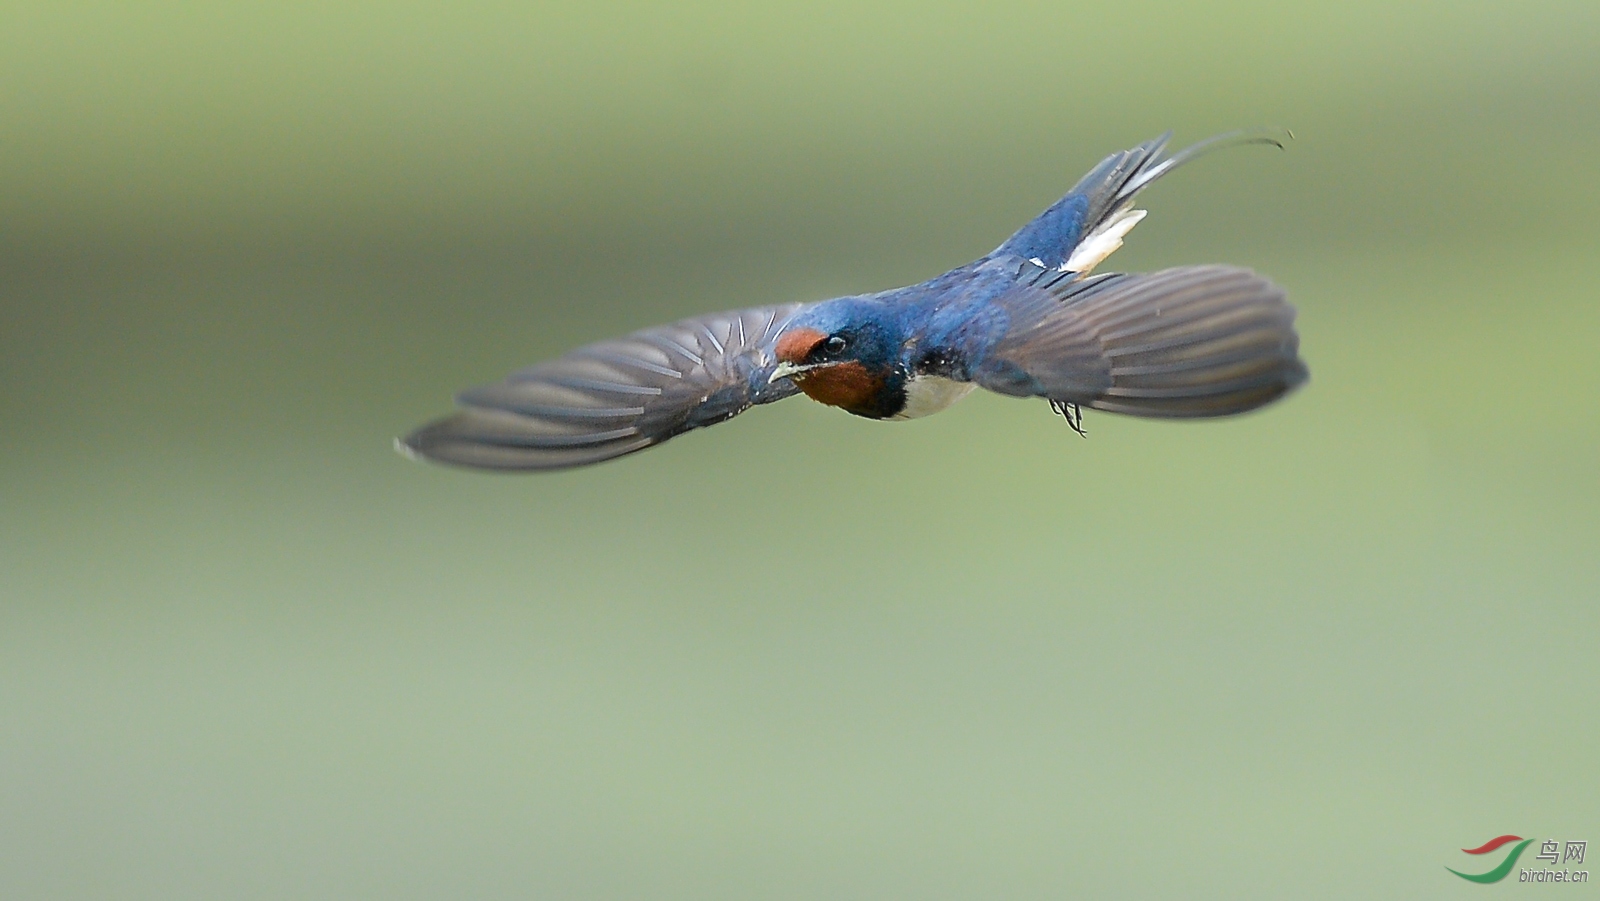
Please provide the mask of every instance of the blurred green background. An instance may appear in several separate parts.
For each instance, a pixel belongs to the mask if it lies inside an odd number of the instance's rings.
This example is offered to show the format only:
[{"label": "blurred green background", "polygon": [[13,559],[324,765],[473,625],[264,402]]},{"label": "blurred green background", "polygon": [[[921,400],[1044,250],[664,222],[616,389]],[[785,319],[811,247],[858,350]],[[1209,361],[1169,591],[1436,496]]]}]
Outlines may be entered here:
[{"label": "blurred green background", "polygon": [[[31,898],[1450,898],[1483,891],[1444,872],[1489,868],[1459,852],[1495,835],[1600,840],[1600,553],[1600,260],[1600,3],[817,4],[11,3],[0,15],[0,897]],[[1296,302],[1311,385],[1263,414],[1212,424],[1148,423],[1089,413],[1082,442],[1041,404],[980,395],[935,418],[887,427],[795,400],[603,467],[545,476],[495,477],[416,465],[392,453],[390,437],[448,409],[450,393],[586,341],[699,311],[875,290],[921,280],[988,251],[1106,154],[1173,127],[1180,143],[1264,123],[1296,129],[1287,153],[1248,147],[1205,159],[1145,194],[1151,214],[1109,269],[1230,261],[1270,273]]]}]

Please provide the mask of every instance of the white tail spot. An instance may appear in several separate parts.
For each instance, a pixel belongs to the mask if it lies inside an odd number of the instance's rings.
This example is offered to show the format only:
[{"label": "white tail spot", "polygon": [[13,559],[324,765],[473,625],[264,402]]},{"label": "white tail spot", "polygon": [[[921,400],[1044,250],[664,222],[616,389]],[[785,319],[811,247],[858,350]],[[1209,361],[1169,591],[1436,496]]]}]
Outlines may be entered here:
[{"label": "white tail spot", "polygon": [[1067,261],[1060,266],[1060,271],[1087,274],[1123,245],[1123,238],[1148,214],[1146,210],[1128,209],[1113,216],[1092,232],[1076,246]]}]

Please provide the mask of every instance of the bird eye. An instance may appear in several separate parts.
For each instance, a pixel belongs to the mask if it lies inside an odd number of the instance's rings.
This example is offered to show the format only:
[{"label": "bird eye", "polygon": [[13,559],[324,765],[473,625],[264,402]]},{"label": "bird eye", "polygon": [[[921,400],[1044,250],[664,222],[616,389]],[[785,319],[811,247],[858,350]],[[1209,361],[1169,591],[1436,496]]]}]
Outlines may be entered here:
[{"label": "bird eye", "polygon": [[824,345],[824,350],[831,355],[836,355],[842,352],[847,346],[847,342],[845,338],[839,335],[835,335],[828,338]]}]

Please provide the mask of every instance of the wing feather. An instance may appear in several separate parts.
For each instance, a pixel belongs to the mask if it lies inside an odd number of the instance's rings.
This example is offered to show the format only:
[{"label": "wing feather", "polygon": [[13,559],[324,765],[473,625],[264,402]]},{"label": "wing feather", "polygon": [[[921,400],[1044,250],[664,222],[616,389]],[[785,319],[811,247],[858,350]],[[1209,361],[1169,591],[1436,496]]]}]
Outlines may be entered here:
[{"label": "wing feather", "polygon": [[557,469],[594,463],[647,448],[689,430],[721,422],[754,405],[789,397],[797,391],[787,379],[768,384],[776,363],[772,346],[777,334],[802,305],[794,304],[725,312],[687,319],[579,348],[559,358],[520,370],[498,383],[468,389],[458,396],[459,412],[429,424],[396,442],[407,456],[475,468],[508,470]]},{"label": "wing feather", "polygon": [[998,300],[1010,316],[1010,326],[973,368],[972,379],[988,389],[1015,396],[1041,396],[1053,400],[1146,417],[1181,418],[1221,416],[1251,410],[1283,395],[1306,380],[1308,371],[1298,357],[1298,338],[1293,328],[1294,312],[1278,286],[1247,269],[1212,265],[1176,268],[1143,275],[1111,274],[1073,282],[1050,281],[1048,289],[1025,283]]}]

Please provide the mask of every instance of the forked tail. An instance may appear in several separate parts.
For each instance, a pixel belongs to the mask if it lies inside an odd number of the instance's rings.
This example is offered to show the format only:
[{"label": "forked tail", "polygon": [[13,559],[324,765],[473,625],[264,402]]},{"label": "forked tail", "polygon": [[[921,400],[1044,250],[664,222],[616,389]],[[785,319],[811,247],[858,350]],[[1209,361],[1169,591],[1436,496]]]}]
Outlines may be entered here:
[{"label": "forked tail", "polygon": [[1066,195],[1004,242],[990,256],[1014,255],[1048,269],[1086,273],[1121,245],[1122,239],[1144,215],[1132,207],[1136,197],[1147,186],[1182,165],[1217,149],[1248,144],[1265,144],[1282,147],[1282,139],[1293,135],[1282,129],[1259,129],[1233,132],[1215,136],[1167,156],[1163,153],[1170,139],[1169,132],[1129,150],[1113,153],[1078,181]]}]

